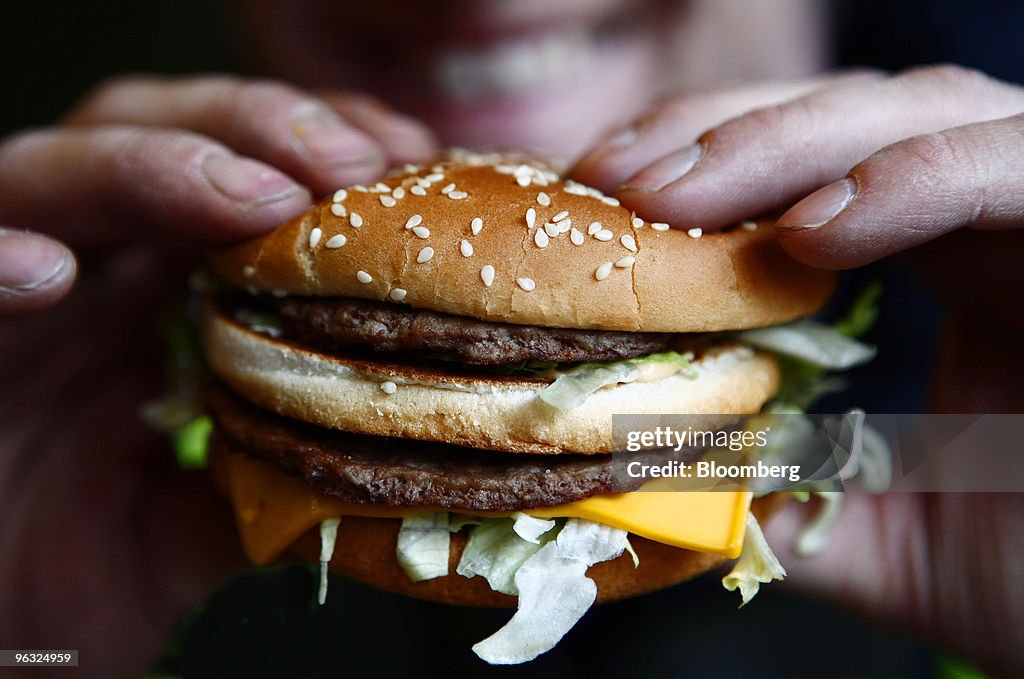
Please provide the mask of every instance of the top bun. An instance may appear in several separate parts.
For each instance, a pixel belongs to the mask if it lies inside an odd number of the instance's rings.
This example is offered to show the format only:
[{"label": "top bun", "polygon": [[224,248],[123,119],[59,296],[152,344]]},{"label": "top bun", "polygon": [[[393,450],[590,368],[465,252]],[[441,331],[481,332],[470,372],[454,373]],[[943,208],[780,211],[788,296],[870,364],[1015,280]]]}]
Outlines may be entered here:
[{"label": "top bun", "polygon": [[230,283],[257,292],[314,296],[341,296],[398,302],[421,308],[491,321],[552,327],[629,331],[696,332],[741,329],[781,323],[816,312],[832,294],[837,274],[804,266],[788,257],[777,244],[773,227],[766,223],[702,235],[644,221],[597,190],[560,177],[538,161],[516,162],[499,156],[464,153],[428,168],[409,167],[372,187],[356,186],[341,191],[266,235],[210,253],[211,268]]}]

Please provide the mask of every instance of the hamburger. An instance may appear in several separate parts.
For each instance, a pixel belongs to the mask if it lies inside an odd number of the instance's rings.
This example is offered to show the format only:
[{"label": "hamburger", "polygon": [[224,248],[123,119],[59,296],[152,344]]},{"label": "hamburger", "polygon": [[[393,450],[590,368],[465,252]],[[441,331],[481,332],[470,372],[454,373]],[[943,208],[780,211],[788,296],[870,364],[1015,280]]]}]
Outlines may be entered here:
[{"label": "hamburger", "polygon": [[726,586],[740,587],[746,601],[760,583],[782,575],[757,526],[775,504],[774,495],[752,500],[751,492],[650,492],[644,481],[623,472],[629,461],[677,462],[695,459],[700,450],[623,452],[611,426],[613,414],[691,414],[717,427],[715,415],[758,413],[780,388],[780,368],[775,354],[754,348],[737,332],[795,321],[820,310],[835,288],[835,274],[802,266],[781,252],[770,224],[749,222],[716,234],[647,222],[595,189],[567,180],[538,160],[462,152],[427,167],[406,166],[375,185],[346,187],[264,236],[209,253],[209,267],[227,286],[205,298],[201,327],[203,352],[216,380],[204,399],[215,424],[210,443],[210,468],[233,505],[246,553],[256,565],[294,554],[369,585],[408,596],[460,605],[519,607],[509,624],[473,648],[491,663],[522,663],[551,648],[593,603],[629,597],[695,577],[727,559],[742,557]]}]

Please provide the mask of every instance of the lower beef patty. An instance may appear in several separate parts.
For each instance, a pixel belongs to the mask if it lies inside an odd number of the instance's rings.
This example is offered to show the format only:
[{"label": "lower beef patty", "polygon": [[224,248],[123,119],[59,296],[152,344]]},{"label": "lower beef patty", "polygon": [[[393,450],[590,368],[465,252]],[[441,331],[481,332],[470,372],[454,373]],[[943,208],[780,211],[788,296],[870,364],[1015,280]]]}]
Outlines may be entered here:
[{"label": "lower beef patty", "polygon": [[490,322],[385,303],[344,298],[309,298],[287,297],[277,301],[277,308],[282,317],[285,336],[304,345],[332,353],[353,346],[364,346],[382,352],[424,352],[433,358],[455,360],[478,365],[504,365],[528,360],[557,363],[620,360],[665,350],[671,347],[676,336],[664,333],[643,333],[550,328]]},{"label": "lower beef patty", "polygon": [[626,463],[637,459],[654,465],[671,459],[690,460],[699,454],[689,450],[682,453],[650,452],[625,455],[518,455],[470,449],[445,444],[359,435],[317,427],[281,417],[248,404],[222,387],[212,387],[206,394],[206,403],[217,424],[213,445],[230,454],[246,454],[267,461],[288,473],[300,476],[323,493],[348,502],[406,507],[421,506],[480,511],[510,511],[569,503],[598,494],[635,490],[642,482],[626,474]]}]

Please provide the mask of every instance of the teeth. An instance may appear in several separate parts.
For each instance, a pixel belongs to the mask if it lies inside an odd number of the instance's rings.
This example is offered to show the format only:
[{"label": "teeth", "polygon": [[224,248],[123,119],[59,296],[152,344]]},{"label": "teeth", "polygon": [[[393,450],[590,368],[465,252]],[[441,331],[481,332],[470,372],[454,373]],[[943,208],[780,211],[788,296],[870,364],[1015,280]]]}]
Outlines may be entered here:
[{"label": "teeth", "polygon": [[554,86],[571,80],[585,69],[591,60],[594,44],[588,35],[581,31],[562,31],[508,40],[480,50],[453,49],[439,56],[435,65],[435,82],[444,94],[463,100],[471,100],[490,96],[513,95],[529,89]]}]

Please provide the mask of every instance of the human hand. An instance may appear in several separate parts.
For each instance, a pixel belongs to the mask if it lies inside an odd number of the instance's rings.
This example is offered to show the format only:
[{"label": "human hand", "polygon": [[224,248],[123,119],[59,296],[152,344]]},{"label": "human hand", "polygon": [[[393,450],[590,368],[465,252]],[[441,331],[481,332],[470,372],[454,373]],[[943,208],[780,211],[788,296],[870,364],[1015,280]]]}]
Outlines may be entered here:
[{"label": "human hand", "polygon": [[[932,394],[932,409],[941,412],[1021,412],[1024,401],[1018,382],[1024,371],[1020,348],[1024,325],[1015,297],[1024,284],[1024,267],[1019,266],[1024,210],[1024,90],[955,66],[920,68],[893,76],[861,72],[822,83],[762,85],[672,99],[584,157],[575,169],[576,177],[615,195],[645,218],[683,228],[719,229],[746,218],[785,209],[778,221],[780,243],[793,257],[823,268],[851,268],[911,249],[904,257],[929,276],[948,301],[948,318]],[[906,628],[979,662],[990,671],[1019,675],[1024,669],[1024,587],[1019,566],[1024,556],[1024,501],[1019,494],[933,494],[866,496],[850,493],[827,552],[807,560],[787,552],[807,508],[792,503],[767,531],[797,586],[854,605],[869,615]]]},{"label": "human hand", "polygon": [[[52,305],[71,290],[62,304],[46,313],[0,321],[0,514],[4,517],[0,535],[0,648],[80,648],[83,672],[91,676],[139,675],[156,656],[176,619],[243,561],[230,515],[204,475],[186,475],[173,467],[164,437],[139,421],[139,407],[159,394],[164,355],[155,337],[155,323],[169,300],[180,298],[192,255],[204,245],[255,235],[304,210],[312,198],[344,184],[374,181],[388,165],[432,157],[435,141],[426,129],[365,97],[327,92],[318,97],[278,84],[217,77],[182,80],[133,79],[114,81],[85,98],[61,126],[18,134],[0,143],[0,235],[0,315],[28,314]],[[73,286],[78,256],[81,276]]]}]

